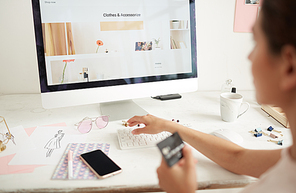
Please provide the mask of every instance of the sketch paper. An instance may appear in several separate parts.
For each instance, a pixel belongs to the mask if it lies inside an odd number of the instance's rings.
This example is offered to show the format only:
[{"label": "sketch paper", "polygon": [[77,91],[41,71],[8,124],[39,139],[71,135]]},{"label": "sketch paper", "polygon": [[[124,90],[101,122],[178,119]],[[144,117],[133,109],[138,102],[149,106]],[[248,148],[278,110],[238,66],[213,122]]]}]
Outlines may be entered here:
[{"label": "sketch paper", "polygon": [[37,127],[38,126],[35,127],[25,128],[25,130],[28,136],[30,136],[34,131]]},{"label": "sketch paper", "polygon": [[18,152],[8,165],[28,165],[53,164],[57,164],[63,153],[68,144],[74,142],[86,142],[87,135],[82,134],[73,127],[57,126],[52,127],[48,126],[38,126],[31,135],[30,138],[37,148],[32,151],[22,152]]},{"label": "sketch paper", "polygon": [[66,123],[64,122],[60,123],[59,123],[47,125],[43,125],[42,127],[67,127]]},{"label": "sketch paper", "polygon": [[17,173],[31,173],[33,172],[35,168],[42,166],[43,165],[8,165],[8,164],[15,155],[16,154],[12,154],[12,155],[5,156],[0,158],[0,167],[1,165],[0,175],[14,174]]},{"label": "sketch paper", "polygon": [[10,140],[6,145],[6,149],[2,152],[0,153],[0,157],[1,157],[17,153],[18,152],[24,152],[29,151],[36,148],[34,144],[29,137],[22,126],[16,126],[18,127],[10,128],[10,131],[13,136],[13,140]]},{"label": "sketch paper", "polygon": [[[65,122],[61,122],[63,123],[58,123],[49,125],[45,125],[41,127],[47,127],[62,126],[62,127],[65,126],[66,127],[67,126]],[[35,127],[25,128],[25,130],[29,137],[31,134],[32,134],[37,127],[36,125]]]}]

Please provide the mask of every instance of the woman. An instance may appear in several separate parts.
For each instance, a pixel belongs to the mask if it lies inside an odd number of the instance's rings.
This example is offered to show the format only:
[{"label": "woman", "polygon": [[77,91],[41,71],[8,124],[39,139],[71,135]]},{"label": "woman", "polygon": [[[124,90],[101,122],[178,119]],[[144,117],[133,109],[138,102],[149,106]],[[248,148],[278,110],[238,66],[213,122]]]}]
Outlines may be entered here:
[{"label": "woman", "polygon": [[[259,18],[253,28],[253,34],[256,45],[249,56],[251,62],[257,101],[261,104],[272,104],[282,108],[288,118],[293,139],[293,146],[282,150],[253,150],[245,149],[230,142],[207,134],[184,127],[184,126],[149,115],[140,117],[136,116],[127,121],[130,127],[142,123],[147,126],[134,130],[134,134],[147,133],[158,133],[162,131],[178,132],[184,141],[185,141],[209,158],[221,166],[234,173],[256,177],[260,177],[259,181],[246,187],[243,192],[296,192],[296,0],[264,0],[262,6]],[[183,149],[184,157],[180,164],[168,168],[163,160],[157,171],[159,180],[160,187],[169,192],[194,192],[196,187],[196,175],[194,171],[194,160],[188,148]]]}]

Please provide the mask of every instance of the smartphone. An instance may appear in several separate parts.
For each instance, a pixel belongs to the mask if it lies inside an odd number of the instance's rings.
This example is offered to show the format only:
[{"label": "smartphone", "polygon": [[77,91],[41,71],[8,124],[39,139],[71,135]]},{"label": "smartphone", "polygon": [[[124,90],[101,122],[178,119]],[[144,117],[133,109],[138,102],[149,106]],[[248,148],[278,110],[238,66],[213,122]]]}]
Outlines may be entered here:
[{"label": "smartphone", "polygon": [[90,168],[99,179],[102,179],[121,173],[122,171],[123,170],[102,151],[100,150],[96,150],[86,153],[80,155],[81,160]]}]

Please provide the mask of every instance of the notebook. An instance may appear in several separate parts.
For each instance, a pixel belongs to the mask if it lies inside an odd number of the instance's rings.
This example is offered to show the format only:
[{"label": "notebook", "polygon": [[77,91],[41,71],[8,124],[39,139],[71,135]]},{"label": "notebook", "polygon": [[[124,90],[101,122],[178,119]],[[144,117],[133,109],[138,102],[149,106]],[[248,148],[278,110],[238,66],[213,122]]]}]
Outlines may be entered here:
[{"label": "notebook", "polygon": [[68,179],[68,154],[69,150],[73,151],[73,178],[71,179],[82,180],[87,180],[98,179],[92,171],[83,163],[79,157],[80,154],[99,149],[103,151],[107,156],[110,148],[110,144],[106,143],[69,143],[66,149],[53,174],[51,179],[56,180],[61,180]]}]

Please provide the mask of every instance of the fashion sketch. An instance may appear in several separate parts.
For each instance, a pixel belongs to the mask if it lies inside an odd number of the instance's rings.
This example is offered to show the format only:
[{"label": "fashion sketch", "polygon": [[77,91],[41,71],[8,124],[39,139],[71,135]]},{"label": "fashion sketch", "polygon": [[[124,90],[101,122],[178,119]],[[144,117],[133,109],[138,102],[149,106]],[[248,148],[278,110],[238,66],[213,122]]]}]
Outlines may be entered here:
[{"label": "fashion sketch", "polygon": [[55,134],[53,138],[48,141],[44,148],[49,150],[47,151],[46,156],[46,157],[50,157],[52,153],[54,150],[55,149],[59,149],[61,147],[60,143],[65,134],[66,133],[62,133],[63,130],[59,130],[57,134]]}]

